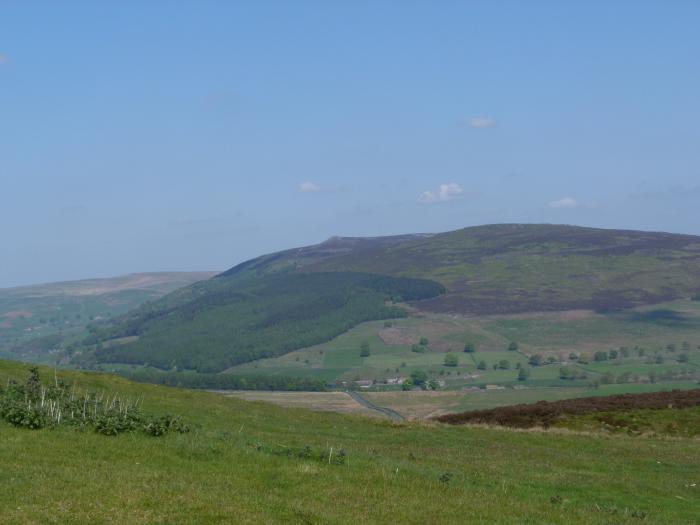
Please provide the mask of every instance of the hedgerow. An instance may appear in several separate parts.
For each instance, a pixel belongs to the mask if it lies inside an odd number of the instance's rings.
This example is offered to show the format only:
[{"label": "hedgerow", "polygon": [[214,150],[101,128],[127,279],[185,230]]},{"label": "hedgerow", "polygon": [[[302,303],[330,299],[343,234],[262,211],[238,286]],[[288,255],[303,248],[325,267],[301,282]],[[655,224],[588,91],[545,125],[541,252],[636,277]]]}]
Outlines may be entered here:
[{"label": "hedgerow", "polygon": [[211,374],[190,372],[169,372],[151,369],[135,369],[117,372],[121,375],[135,381],[160,384],[170,386],[197,389],[246,390],[297,391],[327,391],[327,385],[325,381],[312,378],[264,375]]}]

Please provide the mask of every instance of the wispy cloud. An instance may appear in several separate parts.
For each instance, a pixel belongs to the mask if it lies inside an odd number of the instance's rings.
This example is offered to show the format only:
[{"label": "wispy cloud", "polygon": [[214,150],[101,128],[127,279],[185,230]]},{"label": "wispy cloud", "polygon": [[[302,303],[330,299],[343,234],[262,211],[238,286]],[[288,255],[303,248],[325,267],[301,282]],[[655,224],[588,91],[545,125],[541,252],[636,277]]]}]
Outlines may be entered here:
[{"label": "wispy cloud", "polygon": [[424,191],[419,197],[420,202],[425,203],[446,202],[454,199],[464,192],[463,188],[457,183],[452,182],[450,183],[442,184],[434,191]]},{"label": "wispy cloud", "polygon": [[1,53],[0,54],[0,65],[1,65],[9,63],[10,60],[8,55]]},{"label": "wispy cloud", "polygon": [[490,117],[484,116],[477,116],[469,119],[469,123],[470,127],[477,129],[482,129],[491,128],[496,126],[496,120]]},{"label": "wispy cloud", "polygon": [[306,193],[317,192],[321,191],[321,187],[317,184],[316,184],[312,182],[306,181],[299,184],[299,191],[302,192]]},{"label": "wispy cloud", "polygon": [[563,198],[550,202],[549,207],[557,209],[571,209],[579,207],[579,202],[575,199],[571,197],[563,197]]}]

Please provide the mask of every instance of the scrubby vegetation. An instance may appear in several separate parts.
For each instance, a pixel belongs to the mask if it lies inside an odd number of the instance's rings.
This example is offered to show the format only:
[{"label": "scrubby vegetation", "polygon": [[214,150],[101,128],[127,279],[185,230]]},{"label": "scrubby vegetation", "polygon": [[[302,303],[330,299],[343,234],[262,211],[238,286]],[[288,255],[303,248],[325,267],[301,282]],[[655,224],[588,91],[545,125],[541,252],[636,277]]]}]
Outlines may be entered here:
[{"label": "scrubby vegetation", "polygon": [[581,398],[550,402],[543,401],[532,404],[524,404],[440,416],[435,419],[441,422],[455,424],[475,423],[500,425],[525,428],[537,426],[548,427],[571,416],[576,416],[600,412],[623,411],[642,409],[682,409],[700,406],[700,389],[682,391],[678,390],[670,391]]},{"label": "scrubby vegetation", "polygon": [[147,417],[142,413],[138,399],[134,400],[112,393],[81,392],[73,385],[61,380],[56,379],[53,384],[44,385],[41,381],[37,367],[31,367],[25,383],[9,380],[6,387],[0,387],[0,418],[15,426],[35,430],[47,427],[72,426],[81,429],[91,429],[100,434],[113,436],[119,434],[140,431],[153,436],[161,436],[171,431],[182,433],[188,432],[189,428],[179,417],[168,415],[156,417]]}]

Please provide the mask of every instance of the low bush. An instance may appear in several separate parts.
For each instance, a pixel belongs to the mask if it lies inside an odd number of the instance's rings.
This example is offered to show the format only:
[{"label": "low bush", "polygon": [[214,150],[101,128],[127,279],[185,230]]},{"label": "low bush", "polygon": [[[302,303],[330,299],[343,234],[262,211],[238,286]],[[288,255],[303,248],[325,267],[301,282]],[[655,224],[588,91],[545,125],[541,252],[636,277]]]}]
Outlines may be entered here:
[{"label": "low bush", "polygon": [[36,429],[65,425],[92,429],[99,434],[113,436],[123,433],[141,431],[154,436],[161,436],[171,431],[178,432],[188,432],[189,428],[177,417],[168,415],[155,418],[148,418],[141,413],[139,403],[116,395],[98,394],[93,392],[81,393],[73,386],[58,380],[51,386],[43,386],[36,366],[29,369],[29,376],[24,385],[11,380],[5,388],[0,387],[0,418],[17,427]]}]

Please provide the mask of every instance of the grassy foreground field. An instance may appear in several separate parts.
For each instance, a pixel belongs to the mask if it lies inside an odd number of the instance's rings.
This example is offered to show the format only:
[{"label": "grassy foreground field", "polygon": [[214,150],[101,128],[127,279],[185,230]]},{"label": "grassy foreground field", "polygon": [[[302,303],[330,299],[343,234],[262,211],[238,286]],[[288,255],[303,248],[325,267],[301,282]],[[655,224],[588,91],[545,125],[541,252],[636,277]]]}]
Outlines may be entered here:
[{"label": "grassy foreground field", "polygon": [[[0,422],[0,506],[3,523],[489,523],[614,524],[629,523],[698,524],[700,455],[698,440],[533,432],[429,424],[397,424],[355,416],[323,413],[243,401],[214,394],[132,383],[113,376],[71,372],[57,373],[85,388],[105,390],[143,399],[144,412],[180,414],[193,428],[192,432],[155,438],[137,433],[108,437],[64,427],[53,430],[29,431]],[[26,376],[25,366],[0,360],[0,384]],[[42,369],[43,377],[52,379],[52,371]],[[340,449],[347,455],[338,462]]]}]

